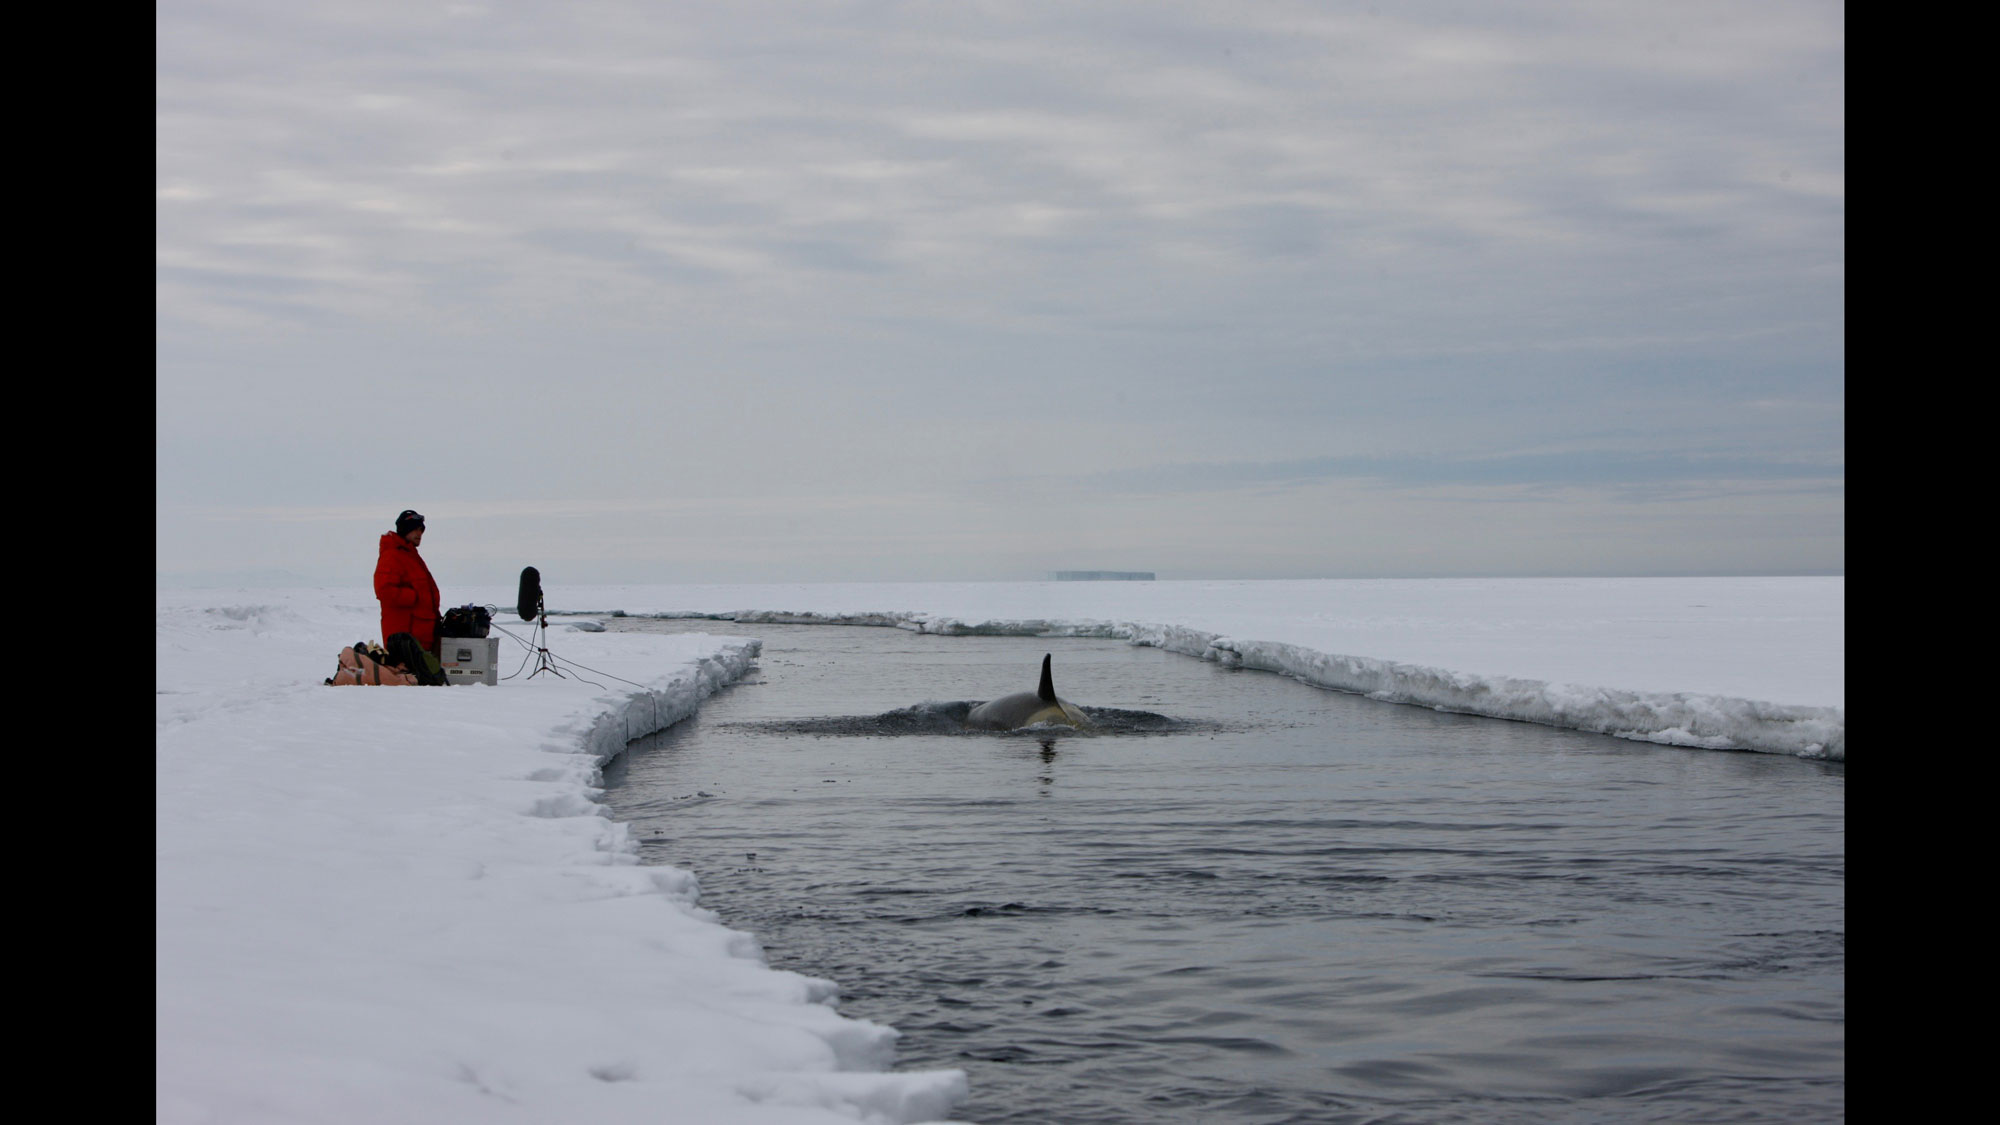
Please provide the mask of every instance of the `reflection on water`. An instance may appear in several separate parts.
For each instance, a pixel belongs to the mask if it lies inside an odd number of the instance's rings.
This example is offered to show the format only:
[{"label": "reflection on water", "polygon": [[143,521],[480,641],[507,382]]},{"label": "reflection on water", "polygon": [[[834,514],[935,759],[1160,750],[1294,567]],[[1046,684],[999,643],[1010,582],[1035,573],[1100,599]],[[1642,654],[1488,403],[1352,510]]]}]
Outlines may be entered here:
[{"label": "reflection on water", "polygon": [[[892,629],[754,626],[765,645],[758,682],[719,693],[694,720],[637,744],[607,771],[608,803],[638,829],[645,859],[695,870],[708,908],[760,937],[772,964],[839,982],[842,1012],[900,1028],[899,1066],[966,1068],[973,1095],[956,1115],[971,1122],[1840,1120],[1844,1090],[1844,765],[1696,751],[1384,704],[1108,641],[929,637]],[[949,721],[971,702],[1018,690],[1051,650],[1064,697],[1114,718],[1106,732],[967,733]],[[716,629],[716,624],[616,620],[615,628]]]}]

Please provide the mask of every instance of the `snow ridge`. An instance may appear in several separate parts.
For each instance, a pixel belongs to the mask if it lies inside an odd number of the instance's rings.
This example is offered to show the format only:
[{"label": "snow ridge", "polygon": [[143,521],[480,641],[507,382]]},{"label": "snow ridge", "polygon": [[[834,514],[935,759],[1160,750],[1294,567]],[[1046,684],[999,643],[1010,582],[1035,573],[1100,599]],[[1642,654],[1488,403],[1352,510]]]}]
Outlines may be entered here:
[{"label": "snow ridge", "polygon": [[621,753],[630,742],[673,725],[695,714],[702,701],[719,689],[735,682],[751,669],[762,648],[759,640],[722,644],[713,655],[702,657],[659,689],[636,687],[617,696],[579,733],[574,726],[559,728],[558,733],[575,733],[580,747],[599,767]]},{"label": "snow ridge", "polygon": [[1786,705],[1717,695],[1649,692],[1460,672],[1437,667],[1325,652],[1286,643],[1235,638],[1182,626],[1113,621],[1027,619],[969,620],[917,612],[822,613],[794,611],[746,610],[727,613],[675,613],[670,616],[763,623],[891,626],[934,635],[1080,637],[1118,639],[1236,667],[1279,673],[1319,687],[1360,694],[1382,701],[1431,707],[1437,710],[1529,722],[1675,746],[1777,753],[1815,759],[1845,761],[1844,708]]}]

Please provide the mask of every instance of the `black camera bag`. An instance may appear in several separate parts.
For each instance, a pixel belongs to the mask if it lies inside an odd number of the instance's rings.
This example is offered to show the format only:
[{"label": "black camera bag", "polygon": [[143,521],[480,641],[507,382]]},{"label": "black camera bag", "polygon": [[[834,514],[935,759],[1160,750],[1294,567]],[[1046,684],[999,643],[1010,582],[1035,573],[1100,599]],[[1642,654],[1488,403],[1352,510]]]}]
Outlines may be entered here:
[{"label": "black camera bag", "polygon": [[438,636],[456,638],[484,638],[489,635],[492,617],[489,610],[482,606],[468,605],[451,608],[445,612],[438,630]]}]

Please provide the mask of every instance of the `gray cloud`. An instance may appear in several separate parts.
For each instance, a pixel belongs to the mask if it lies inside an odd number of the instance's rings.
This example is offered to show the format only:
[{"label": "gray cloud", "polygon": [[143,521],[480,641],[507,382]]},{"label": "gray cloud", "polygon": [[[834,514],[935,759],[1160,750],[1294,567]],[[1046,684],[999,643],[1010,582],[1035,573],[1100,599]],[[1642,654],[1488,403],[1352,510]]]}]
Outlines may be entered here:
[{"label": "gray cloud", "polygon": [[[674,488],[809,511],[830,497],[920,480],[947,506],[1035,474],[1111,489],[1148,479],[1262,488],[1271,465],[1404,488],[1455,483],[1592,488],[1633,501],[1700,465],[1762,488],[1792,465],[1840,465],[1844,384],[1844,35],[1837,5],[1348,5],[347,4],[305,8],[180,0],[159,9],[157,69],[158,459],[163,526],[219,504],[306,508],[370,496],[398,511],[415,490],[470,506],[520,494],[588,506]],[[341,454],[441,484],[387,488],[324,473],[317,459]],[[473,436],[490,454],[476,479],[453,472],[439,435]],[[221,565],[180,532],[162,538],[162,569]],[[988,576],[989,541],[938,556],[954,576]],[[759,548],[811,559],[824,528]],[[1243,550],[1297,558],[1275,531]],[[1730,568],[1729,536],[1716,535],[1714,567]]]},{"label": "gray cloud", "polygon": [[1424,487],[1441,485],[1532,486],[1555,488],[1593,487],[1619,490],[1711,488],[1788,482],[1838,490],[1844,481],[1843,465],[1735,456],[1701,457],[1683,453],[1648,453],[1611,450],[1589,450],[1478,457],[1326,457],[1280,462],[1184,463],[1116,470],[1092,475],[1084,484],[1115,491],[1161,492],[1220,491],[1261,484],[1293,485],[1333,479],[1371,480],[1404,487]]}]

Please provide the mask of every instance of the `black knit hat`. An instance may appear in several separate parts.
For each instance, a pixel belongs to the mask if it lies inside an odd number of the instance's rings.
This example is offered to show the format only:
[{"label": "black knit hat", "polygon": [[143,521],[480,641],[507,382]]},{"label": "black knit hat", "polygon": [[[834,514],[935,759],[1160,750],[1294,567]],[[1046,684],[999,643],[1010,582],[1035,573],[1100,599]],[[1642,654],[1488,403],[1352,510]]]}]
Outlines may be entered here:
[{"label": "black knit hat", "polygon": [[397,518],[395,525],[396,534],[407,534],[410,530],[422,528],[426,525],[423,516],[414,510],[404,510]]}]

